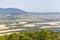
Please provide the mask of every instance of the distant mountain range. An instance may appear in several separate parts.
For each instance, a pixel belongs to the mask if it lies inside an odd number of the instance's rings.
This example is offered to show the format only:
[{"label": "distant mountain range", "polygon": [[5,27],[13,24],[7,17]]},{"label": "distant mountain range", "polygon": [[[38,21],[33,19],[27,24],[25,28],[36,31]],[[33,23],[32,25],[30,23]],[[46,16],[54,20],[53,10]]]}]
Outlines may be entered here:
[{"label": "distant mountain range", "polygon": [[24,11],[16,8],[5,8],[7,9],[3,8],[0,8],[0,14],[3,13],[4,14],[5,13],[16,14],[23,14],[28,13]]},{"label": "distant mountain range", "polygon": [[46,21],[60,21],[60,12],[44,12],[46,13],[42,12],[43,13],[35,12],[27,12],[23,10],[15,8],[0,8],[0,22],[8,20],[12,21],[13,20],[18,20],[16,19],[27,21],[43,21],[41,20]]},{"label": "distant mountain range", "polygon": [[27,12],[23,10],[15,8],[0,8],[0,15],[1,13],[5,13],[16,14],[28,14],[26,13],[33,14],[55,14],[53,13],[58,14],[60,13],[58,12],[44,12],[46,13],[42,12],[43,13],[35,12]]}]

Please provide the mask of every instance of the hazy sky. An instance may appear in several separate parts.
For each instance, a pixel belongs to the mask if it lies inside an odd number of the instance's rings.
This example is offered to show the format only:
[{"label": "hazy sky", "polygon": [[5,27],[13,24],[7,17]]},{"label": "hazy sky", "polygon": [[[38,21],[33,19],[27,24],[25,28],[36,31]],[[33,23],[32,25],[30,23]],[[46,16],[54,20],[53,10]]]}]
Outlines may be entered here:
[{"label": "hazy sky", "polygon": [[26,11],[39,12],[60,12],[60,0],[0,0],[0,8],[18,8]]}]

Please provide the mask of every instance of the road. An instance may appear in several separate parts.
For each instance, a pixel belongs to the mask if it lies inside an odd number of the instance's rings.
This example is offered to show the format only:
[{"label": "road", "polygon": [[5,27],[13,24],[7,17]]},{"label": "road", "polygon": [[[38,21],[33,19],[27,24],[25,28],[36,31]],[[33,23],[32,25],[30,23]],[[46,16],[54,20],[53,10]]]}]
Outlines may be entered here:
[{"label": "road", "polygon": [[11,34],[11,33],[20,31],[24,30],[28,30],[26,29],[13,29],[9,30],[4,30],[0,31],[0,36],[3,35],[7,34]]}]

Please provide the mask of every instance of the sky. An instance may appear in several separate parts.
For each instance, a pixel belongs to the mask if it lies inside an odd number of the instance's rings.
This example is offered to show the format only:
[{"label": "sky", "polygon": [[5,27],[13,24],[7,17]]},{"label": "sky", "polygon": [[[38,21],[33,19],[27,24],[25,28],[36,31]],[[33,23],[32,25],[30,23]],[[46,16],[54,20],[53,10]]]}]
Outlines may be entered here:
[{"label": "sky", "polygon": [[24,10],[30,12],[60,12],[60,0],[0,0],[0,8],[16,8]]}]

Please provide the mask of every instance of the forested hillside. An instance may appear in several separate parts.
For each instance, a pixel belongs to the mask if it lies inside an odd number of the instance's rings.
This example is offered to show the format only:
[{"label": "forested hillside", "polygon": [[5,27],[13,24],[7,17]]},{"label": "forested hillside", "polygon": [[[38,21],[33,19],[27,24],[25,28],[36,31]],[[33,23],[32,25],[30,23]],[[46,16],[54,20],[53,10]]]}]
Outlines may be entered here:
[{"label": "forested hillside", "polygon": [[39,31],[35,30],[36,31],[28,32],[23,32],[17,33],[13,33],[9,35],[0,36],[0,40],[60,40],[60,33],[51,31],[52,30],[43,30]]}]

